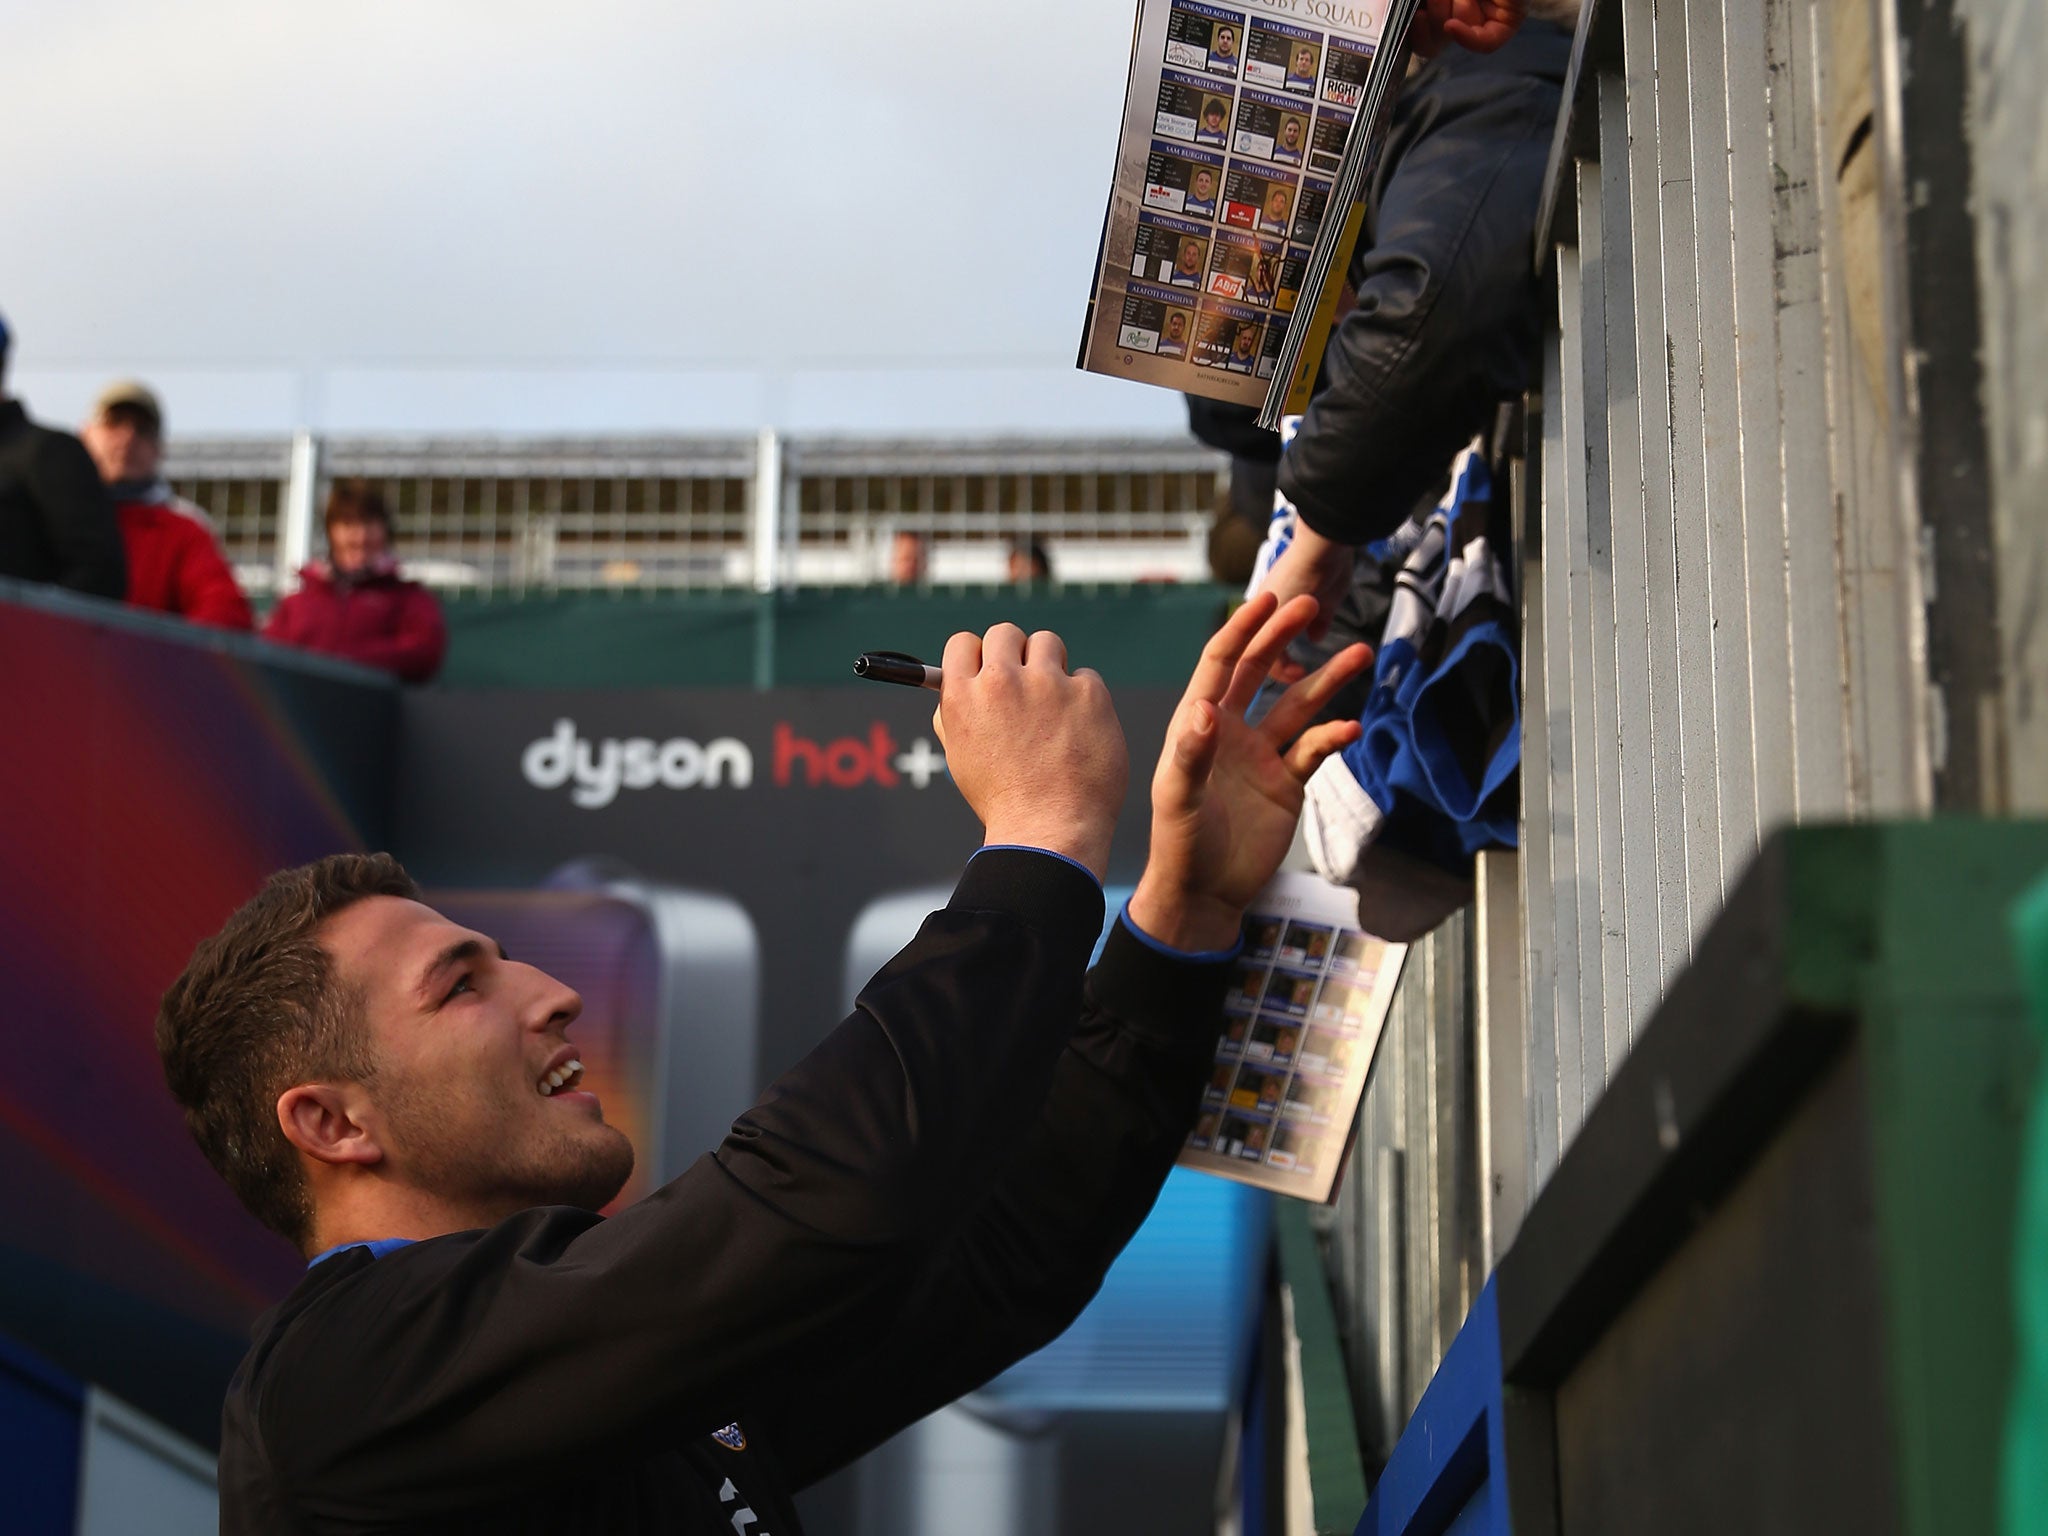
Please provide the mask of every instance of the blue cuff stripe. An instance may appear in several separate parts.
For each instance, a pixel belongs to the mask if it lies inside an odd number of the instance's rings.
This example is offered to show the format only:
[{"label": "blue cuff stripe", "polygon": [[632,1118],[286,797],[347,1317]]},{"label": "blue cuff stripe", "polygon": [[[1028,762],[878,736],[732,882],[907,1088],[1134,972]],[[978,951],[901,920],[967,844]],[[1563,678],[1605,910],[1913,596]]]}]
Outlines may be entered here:
[{"label": "blue cuff stripe", "polygon": [[1025,845],[985,845],[975,853],[995,851],[1016,851],[1040,854],[1058,859],[1084,874],[1100,891],[1103,883],[1091,869],[1070,857],[1052,850]]},{"label": "blue cuff stripe", "polygon": [[1120,920],[1135,938],[1154,951],[1176,960],[1192,963],[1218,963],[1236,959],[1243,952],[1244,942],[1241,930],[1237,942],[1227,949],[1204,951],[1184,951],[1171,946],[1147,933],[1131,918],[1128,899],[1120,914]]}]

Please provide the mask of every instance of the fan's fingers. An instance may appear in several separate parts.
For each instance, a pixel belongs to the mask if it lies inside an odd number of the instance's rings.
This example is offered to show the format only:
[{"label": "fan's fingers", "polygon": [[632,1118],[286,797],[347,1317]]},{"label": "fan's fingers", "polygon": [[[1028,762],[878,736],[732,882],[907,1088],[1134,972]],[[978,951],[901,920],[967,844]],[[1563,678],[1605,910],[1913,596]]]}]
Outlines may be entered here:
[{"label": "fan's fingers", "polygon": [[1357,720],[1328,722],[1304,732],[1288,751],[1283,759],[1290,772],[1304,784],[1326,758],[1360,738],[1364,732],[1362,726]]},{"label": "fan's fingers", "polygon": [[1200,801],[1215,762],[1220,736],[1217,726],[1217,706],[1206,700],[1196,700],[1185,706],[1186,721],[1174,737],[1171,757],[1174,773],[1179,779],[1178,791],[1183,798],[1191,803]]},{"label": "fan's fingers", "polygon": [[1260,592],[1246,600],[1205,645],[1183,697],[1183,702],[1201,699],[1217,702],[1222,699],[1245,648],[1277,606],[1277,600],[1269,593]]},{"label": "fan's fingers", "polygon": [[1371,647],[1361,642],[1337,653],[1314,672],[1288,688],[1261,722],[1260,731],[1276,748],[1282,747],[1314,719],[1328,700],[1360,674],[1371,662],[1373,654]]},{"label": "fan's fingers", "polygon": [[1220,701],[1221,707],[1232,714],[1242,715],[1290,644],[1316,616],[1320,608],[1313,597],[1301,593],[1279,607],[1262,625],[1245,649],[1233,672],[1228,689]]}]

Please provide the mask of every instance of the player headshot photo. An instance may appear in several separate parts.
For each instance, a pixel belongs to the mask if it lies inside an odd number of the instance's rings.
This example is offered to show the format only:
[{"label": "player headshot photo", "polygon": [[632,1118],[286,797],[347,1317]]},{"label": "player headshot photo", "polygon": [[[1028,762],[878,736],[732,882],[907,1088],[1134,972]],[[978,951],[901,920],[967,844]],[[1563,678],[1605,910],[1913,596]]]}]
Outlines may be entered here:
[{"label": "player headshot photo", "polygon": [[1184,205],[1185,211],[1192,213],[1213,214],[1215,204],[1216,172],[1210,167],[1199,167],[1192,174]]},{"label": "player headshot photo", "polygon": [[1277,233],[1285,233],[1292,210],[1293,191],[1287,184],[1274,184],[1269,189],[1262,208],[1261,227]]},{"label": "player headshot photo", "polygon": [[[1248,370],[1256,354],[1259,332],[1257,322],[1239,322],[1231,347],[1230,367]],[[1302,1006],[1306,1005],[1306,996],[1301,995],[1304,989],[1301,984],[1297,984],[1297,1000]],[[1313,983],[1309,983],[1306,990],[1311,991]]]},{"label": "player headshot photo", "polygon": [[1172,278],[1176,285],[1199,286],[1201,272],[1206,253],[1205,242],[1198,238],[1187,235],[1179,241]]},{"label": "player headshot photo", "polygon": [[1212,33],[1209,55],[1210,66],[1234,70],[1237,57],[1238,38],[1234,27],[1227,25],[1218,25]]},{"label": "player headshot photo", "polygon": [[1295,46],[1290,57],[1287,80],[1288,85],[1302,85],[1312,89],[1317,76],[1319,59],[1317,50],[1313,44],[1301,43]]},{"label": "player headshot photo", "polygon": [[1177,355],[1185,352],[1189,314],[1187,310],[1170,309],[1167,313],[1159,350],[1163,353],[1169,351]]},{"label": "player headshot photo", "polygon": [[1289,115],[1283,117],[1275,144],[1275,158],[1299,164],[1305,137],[1305,120],[1299,116]]},{"label": "player headshot photo", "polygon": [[1219,144],[1225,143],[1227,120],[1227,105],[1223,97],[1205,97],[1196,137],[1197,142]]},{"label": "player headshot photo", "polygon": [[1269,303],[1274,292],[1274,263],[1272,257],[1263,255],[1255,259],[1247,283],[1246,297],[1254,302]]}]

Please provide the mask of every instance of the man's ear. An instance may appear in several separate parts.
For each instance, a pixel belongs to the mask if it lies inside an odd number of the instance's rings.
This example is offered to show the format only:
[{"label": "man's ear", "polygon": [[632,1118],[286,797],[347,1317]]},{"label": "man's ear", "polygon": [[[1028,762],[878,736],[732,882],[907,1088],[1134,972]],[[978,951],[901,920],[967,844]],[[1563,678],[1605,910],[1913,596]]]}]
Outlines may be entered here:
[{"label": "man's ear", "polygon": [[275,1105],[281,1131],[296,1149],[321,1162],[335,1165],[379,1163],[385,1155],[380,1143],[358,1114],[364,1100],[354,1086],[313,1082],[286,1089]]}]

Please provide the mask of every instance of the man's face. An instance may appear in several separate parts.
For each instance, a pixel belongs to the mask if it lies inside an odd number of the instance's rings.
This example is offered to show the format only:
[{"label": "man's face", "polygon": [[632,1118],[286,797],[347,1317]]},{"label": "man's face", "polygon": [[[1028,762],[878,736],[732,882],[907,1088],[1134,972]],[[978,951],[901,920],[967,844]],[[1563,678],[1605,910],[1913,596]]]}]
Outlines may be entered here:
[{"label": "man's face", "polygon": [[1293,74],[1304,77],[1313,76],[1316,68],[1316,55],[1312,48],[1304,46],[1296,49],[1294,57]]},{"label": "man's face", "polygon": [[1205,202],[1210,199],[1214,187],[1213,173],[1205,169],[1196,172],[1192,180],[1191,193],[1195,200]]},{"label": "man's face", "polygon": [[96,417],[81,429],[81,437],[103,480],[110,483],[154,480],[162,461],[161,438],[137,412],[117,408]]},{"label": "man's face", "polygon": [[1242,325],[1237,331],[1234,342],[1234,350],[1239,357],[1249,357],[1253,352],[1256,342],[1256,331],[1251,325]]},{"label": "man's face", "polygon": [[1213,50],[1218,56],[1229,57],[1234,53],[1236,38],[1233,29],[1226,27],[1218,27],[1213,34]]},{"label": "man's face", "polygon": [[892,543],[890,555],[891,582],[898,585],[912,585],[922,580],[926,569],[926,551],[923,538],[915,533],[899,532]]},{"label": "man's face", "polygon": [[1181,242],[1179,248],[1177,262],[1178,269],[1184,274],[1194,274],[1199,272],[1202,259],[1202,248],[1196,240],[1188,239]]},{"label": "man's face", "polygon": [[1204,125],[1210,133],[1220,133],[1223,127],[1224,115],[1221,104],[1211,101],[1205,109],[1203,119]]},{"label": "man's face", "polygon": [[578,1055],[567,1036],[583,1005],[577,993],[540,971],[504,958],[496,944],[412,900],[376,895],[347,907],[323,923],[319,936],[341,983],[358,988],[376,1072],[366,1087],[371,1130],[385,1154],[383,1173],[401,1186],[428,1191],[484,1224],[537,1205],[570,1205],[595,1211],[617,1195],[633,1169],[633,1148],[621,1132],[605,1123],[596,1095],[580,1089],[580,1072],[555,1088],[549,1076]]},{"label": "man's face", "polygon": [[1266,206],[1268,217],[1276,222],[1285,220],[1288,214],[1290,202],[1290,191],[1284,187],[1275,187],[1269,195]]},{"label": "man's face", "polygon": [[1282,144],[1289,148],[1299,147],[1302,128],[1300,119],[1290,117],[1284,120],[1282,131]]},{"label": "man's face", "polygon": [[328,530],[331,563],[338,572],[352,576],[365,570],[388,551],[389,541],[385,523],[375,519],[341,518],[330,524]]},{"label": "man's face", "polygon": [[1166,335],[1168,339],[1178,341],[1184,337],[1186,326],[1185,312],[1175,311],[1168,314],[1166,326]]}]

